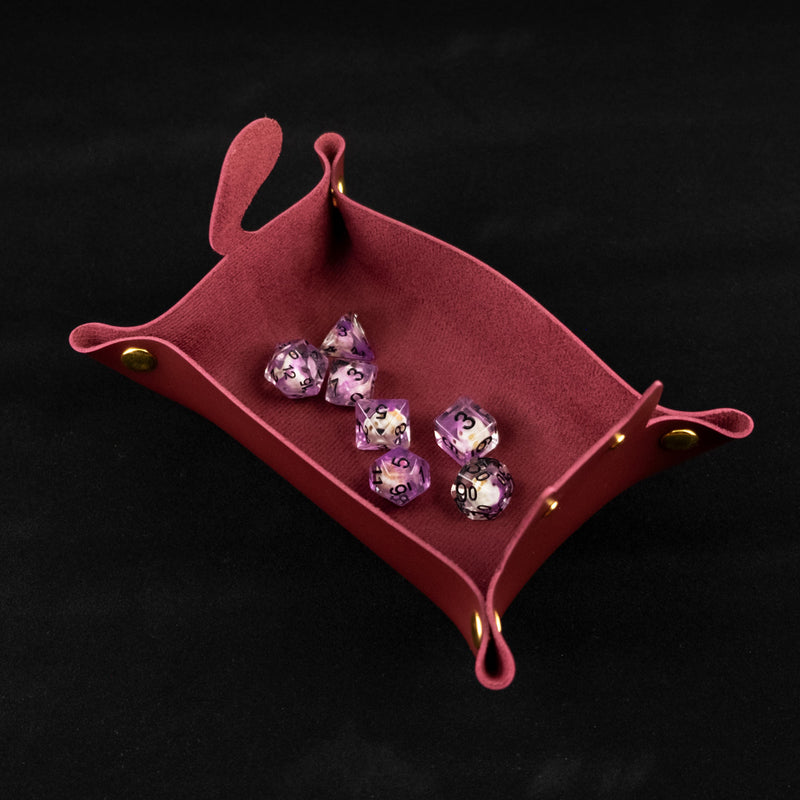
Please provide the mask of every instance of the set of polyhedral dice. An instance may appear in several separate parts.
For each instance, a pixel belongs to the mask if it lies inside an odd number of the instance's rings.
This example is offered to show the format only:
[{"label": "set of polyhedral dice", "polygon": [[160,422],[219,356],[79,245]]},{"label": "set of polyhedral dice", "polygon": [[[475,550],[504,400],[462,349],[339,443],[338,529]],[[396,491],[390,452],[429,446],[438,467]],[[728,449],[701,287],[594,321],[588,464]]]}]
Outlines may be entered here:
[{"label": "set of polyhedral dice", "polygon": [[[398,506],[403,506],[426,491],[430,487],[431,475],[428,462],[410,450],[411,428],[409,400],[405,399],[378,399],[372,397],[378,369],[374,362],[375,356],[356,314],[349,313],[342,316],[318,349],[302,338],[277,345],[265,370],[264,377],[290,399],[308,398],[320,394],[327,373],[326,401],[335,405],[355,407],[355,445],[360,450],[387,450],[370,465],[369,484],[373,491]],[[496,419],[468,397],[463,396],[434,419],[434,436],[439,447],[462,466],[451,488],[451,495],[459,510],[470,519],[481,520],[493,519],[508,506],[514,487],[513,479],[503,463],[486,455],[499,444]]]}]

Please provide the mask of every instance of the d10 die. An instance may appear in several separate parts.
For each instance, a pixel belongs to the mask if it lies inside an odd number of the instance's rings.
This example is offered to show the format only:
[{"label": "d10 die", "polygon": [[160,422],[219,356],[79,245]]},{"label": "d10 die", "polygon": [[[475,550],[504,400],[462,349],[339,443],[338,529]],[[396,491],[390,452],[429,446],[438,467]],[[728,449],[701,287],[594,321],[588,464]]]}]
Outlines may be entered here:
[{"label": "d10 die", "polygon": [[373,363],[336,359],[331,362],[325,398],[330,403],[343,406],[355,406],[357,400],[371,397],[374,383],[379,368]]},{"label": "d10 die", "polygon": [[405,448],[397,447],[383,454],[374,461],[370,469],[370,486],[375,492],[398,506],[403,506],[426,491],[430,485],[430,472],[428,462],[424,459]]},{"label": "d10 die", "polygon": [[510,501],[514,488],[514,482],[505,465],[493,458],[475,458],[462,467],[451,489],[451,494],[461,512],[472,520],[490,520],[498,516],[506,507]]},{"label": "d10 die", "polygon": [[461,397],[434,420],[434,432],[438,446],[460,464],[465,464],[473,458],[485,455],[495,447],[499,440],[496,421],[494,417],[468,397]]},{"label": "d10 die", "polygon": [[362,361],[373,361],[375,356],[364,331],[355,313],[347,313],[342,316],[323,341],[321,349],[325,354],[333,358]]},{"label": "d10 die", "polygon": [[384,448],[409,447],[411,431],[408,400],[402,399],[358,399],[355,405],[356,425],[355,430],[356,448],[364,450],[376,450]]},{"label": "d10 die", "polygon": [[327,360],[320,351],[304,339],[298,339],[277,345],[265,369],[264,377],[290,399],[297,399],[314,396],[320,392],[328,366]]}]

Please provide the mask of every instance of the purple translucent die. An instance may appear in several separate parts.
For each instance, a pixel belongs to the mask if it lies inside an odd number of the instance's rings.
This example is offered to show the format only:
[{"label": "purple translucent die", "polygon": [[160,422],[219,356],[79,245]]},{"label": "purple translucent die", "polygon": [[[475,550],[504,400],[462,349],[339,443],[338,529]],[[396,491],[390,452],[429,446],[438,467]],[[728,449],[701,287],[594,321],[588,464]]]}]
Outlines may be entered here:
[{"label": "purple translucent die", "polygon": [[397,447],[379,456],[371,465],[369,478],[371,488],[384,498],[400,506],[404,505],[427,490],[430,485],[430,472],[428,462],[424,459],[405,448]]},{"label": "purple translucent die", "polygon": [[371,361],[375,360],[375,354],[369,344],[363,329],[355,313],[347,313],[342,316],[323,341],[321,348],[322,352],[333,358],[362,361]]},{"label": "purple translucent die", "polygon": [[298,339],[279,344],[275,349],[265,369],[264,377],[289,398],[296,399],[314,396],[320,392],[328,366],[327,360],[320,351],[304,339]]},{"label": "purple translucent die", "polygon": [[509,503],[514,489],[514,482],[505,465],[493,458],[475,458],[462,467],[451,489],[451,494],[461,512],[472,520],[491,520],[501,513]]},{"label": "purple translucent die", "polygon": [[411,432],[408,399],[358,399],[355,405],[355,413],[356,419],[355,430],[356,448],[364,450],[374,450],[397,447],[409,447]]},{"label": "purple translucent die", "polygon": [[376,364],[338,359],[331,361],[325,399],[332,404],[346,406],[355,406],[357,400],[371,397],[374,383],[378,369]]},{"label": "purple translucent die", "polygon": [[465,464],[473,458],[485,455],[495,447],[499,440],[495,418],[469,398],[462,396],[434,420],[434,432],[437,443],[445,452],[461,464]]}]

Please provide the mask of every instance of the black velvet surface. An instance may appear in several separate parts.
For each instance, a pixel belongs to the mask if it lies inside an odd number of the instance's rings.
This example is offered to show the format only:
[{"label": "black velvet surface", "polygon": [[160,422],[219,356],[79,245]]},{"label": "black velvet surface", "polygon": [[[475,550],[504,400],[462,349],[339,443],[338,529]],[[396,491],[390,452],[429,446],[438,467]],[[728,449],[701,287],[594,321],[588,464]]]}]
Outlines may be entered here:
[{"label": "black velvet surface", "polygon": [[[800,29],[792,12],[719,10],[703,3],[624,13],[589,6],[556,13],[490,6],[480,15],[434,8],[337,6],[321,11],[261,8],[167,17],[164,12],[108,10],[99,16],[9,14],[4,27],[2,372],[3,476],[0,563],[0,793],[4,798],[792,798],[800,792],[798,733],[797,335],[800,190]],[[284,154],[247,216],[255,228],[304,195],[321,175],[313,140],[328,129],[345,135],[347,191],[359,201],[458,246],[500,270],[538,299],[638,391],[661,379],[664,405],[689,411],[732,405],[755,417],[755,434],[629,489],[589,521],[540,570],[504,616],[504,631],[518,663],[515,682],[501,693],[481,688],[461,636],[435,606],[251,454],[210,423],[68,349],[68,332],[83,321],[140,324],[168,309],[217,262],[206,236],[222,156],[240,128],[262,114],[284,127]]]}]

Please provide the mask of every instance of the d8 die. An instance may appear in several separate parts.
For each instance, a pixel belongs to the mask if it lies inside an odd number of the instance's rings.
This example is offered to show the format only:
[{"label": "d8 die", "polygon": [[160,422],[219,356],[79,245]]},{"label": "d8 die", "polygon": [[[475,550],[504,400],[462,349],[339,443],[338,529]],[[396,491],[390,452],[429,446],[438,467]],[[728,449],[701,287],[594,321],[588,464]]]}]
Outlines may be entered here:
[{"label": "d8 die", "polygon": [[460,464],[465,464],[473,458],[485,455],[495,447],[499,440],[495,418],[471,399],[462,396],[434,420],[434,432],[438,446]]},{"label": "d8 die", "polygon": [[397,447],[408,447],[410,443],[410,430],[409,403],[404,399],[358,399],[355,405],[356,425],[355,430],[356,448],[364,450],[374,450]]},{"label": "d8 die", "polygon": [[347,313],[342,316],[323,341],[321,349],[328,357],[362,361],[373,361],[375,356],[364,331],[355,313]]},{"label": "d8 die", "polygon": [[314,396],[320,392],[328,366],[327,360],[320,351],[304,339],[298,339],[277,345],[267,365],[264,375],[267,381],[273,384],[287,397],[294,399]]},{"label": "d8 die", "polygon": [[381,496],[399,506],[403,506],[426,491],[430,485],[430,472],[428,462],[424,459],[405,448],[397,447],[378,457],[371,466],[369,479],[371,488]]},{"label": "d8 die", "polygon": [[378,370],[377,365],[365,362],[336,359],[331,362],[325,398],[330,403],[343,406],[355,406],[357,400],[371,397],[374,383]]},{"label": "d8 die", "polygon": [[475,458],[461,468],[451,489],[451,494],[461,512],[473,520],[492,520],[503,511],[510,501],[514,488],[514,482],[505,465],[493,458]]}]

